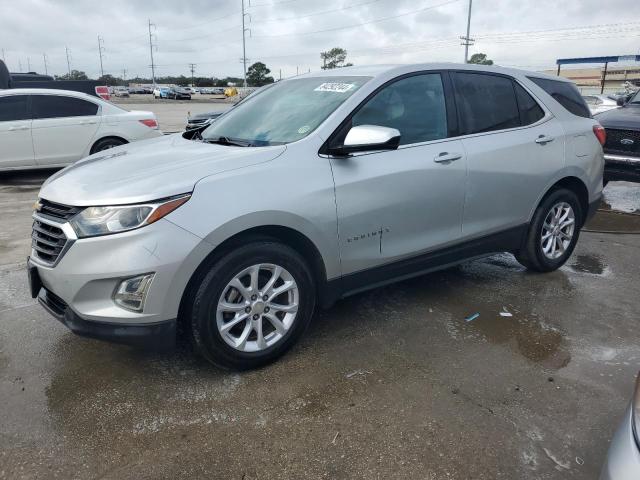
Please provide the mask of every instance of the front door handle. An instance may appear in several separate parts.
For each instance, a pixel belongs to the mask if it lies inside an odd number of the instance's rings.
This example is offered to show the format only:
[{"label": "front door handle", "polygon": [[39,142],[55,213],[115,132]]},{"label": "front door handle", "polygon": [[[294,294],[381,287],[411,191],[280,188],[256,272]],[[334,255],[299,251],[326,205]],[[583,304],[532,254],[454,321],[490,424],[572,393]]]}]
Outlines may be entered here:
[{"label": "front door handle", "polygon": [[544,145],[554,140],[554,137],[552,137],[544,135],[541,135],[534,141],[538,144]]},{"label": "front door handle", "polygon": [[9,128],[9,131],[17,131],[26,130],[30,127],[26,126],[13,126]]},{"label": "front door handle", "polygon": [[458,160],[462,158],[462,154],[457,153],[441,152],[434,158],[434,162],[436,163],[445,164]]}]

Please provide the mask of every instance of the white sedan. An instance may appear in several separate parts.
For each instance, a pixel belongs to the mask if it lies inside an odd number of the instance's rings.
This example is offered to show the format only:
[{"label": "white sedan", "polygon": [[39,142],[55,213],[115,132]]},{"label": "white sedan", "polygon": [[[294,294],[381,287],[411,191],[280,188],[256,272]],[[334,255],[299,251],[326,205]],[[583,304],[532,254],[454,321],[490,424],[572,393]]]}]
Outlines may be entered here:
[{"label": "white sedan", "polygon": [[100,98],[73,91],[46,89],[9,89],[0,91],[0,171],[17,169],[62,167],[93,153],[127,143],[162,135],[154,114],[150,112],[125,110]]},{"label": "white sedan", "polygon": [[618,108],[616,99],[610,97],[606,95],[600,95],[584,95],[583,98],[587,104],[590,110],[593,115],[607,111],[613,109]]}]

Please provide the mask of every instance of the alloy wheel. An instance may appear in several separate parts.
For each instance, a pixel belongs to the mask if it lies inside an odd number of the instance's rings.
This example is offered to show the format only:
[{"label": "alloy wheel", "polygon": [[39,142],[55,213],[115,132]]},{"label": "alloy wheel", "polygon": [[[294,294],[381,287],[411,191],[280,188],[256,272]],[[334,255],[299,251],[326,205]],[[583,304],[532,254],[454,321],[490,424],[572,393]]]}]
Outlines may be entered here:
[{"label": "alloy wheel", "polygon": [[554,260],[562,256],[568,249],[574,236],[576,223],[575,214],[573,209],[569,203],[565,202],[559,202],[552,207],[545,218],[542,229],[540,242],[543,254],[548,258]]},{"label": "alloy wheel", "polygon": [[264,350],[278,343],[286,334],[295,322],[299,304],[299,288],[293,276],[283,267],[273,264],[264,263],[251,266],[239,272],[227,283],[217,303],[216,320],[218,331],[225,342],[232,347],[242,352],[256,352]]}]

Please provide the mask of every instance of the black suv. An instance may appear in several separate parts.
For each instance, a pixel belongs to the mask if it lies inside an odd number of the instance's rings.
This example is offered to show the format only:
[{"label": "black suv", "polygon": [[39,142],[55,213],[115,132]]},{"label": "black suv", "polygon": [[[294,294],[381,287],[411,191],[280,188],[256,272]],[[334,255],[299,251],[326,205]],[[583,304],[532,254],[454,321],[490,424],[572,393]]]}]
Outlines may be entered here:
[{"label": "black suv", "polygon": [[618,99],[618,103],[622,107],[595,115],[595,117],[606,130],[606,142],[604,146],[605,169],[604,174],[604,182],[618,180],[640,182],[640,89],[627,101],[623,98]]}]

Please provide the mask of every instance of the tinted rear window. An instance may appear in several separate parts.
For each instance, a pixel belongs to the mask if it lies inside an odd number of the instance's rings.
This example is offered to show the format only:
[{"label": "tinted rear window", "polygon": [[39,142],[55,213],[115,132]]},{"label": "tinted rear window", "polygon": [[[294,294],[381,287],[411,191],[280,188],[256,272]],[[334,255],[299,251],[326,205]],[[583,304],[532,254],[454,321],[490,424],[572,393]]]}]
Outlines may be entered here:
[{"label": "tinted rear window", "polygon": [[48,95],[34,95],[32,98],[32,103],[33,119],[57,118],[66,117],[89,116],[96,115],[98,109],[98,105],[94,103],[80,99],[72,97]]},{"label": "tinted rear window", "polygon": [[27,101],[28,97],[25,95],[12,95],[10,96],[0,97],[0,121],[11,121],[24,120],[29,118],[27,106]]},{"label": "tinted rear window", "polygon": [[542,109],[532,96],[520,85],[514,82],[517,100],[520,112],[521,122],[522,126],[533,124],[544,117],[544,112]]},{"label": "tinted rear window", "polygon": [[458,73],[454,74],[455,96],[461,124],[461,134],[470,134],[511,128],[520,126],[520,117],[514,89],[512,82],[509,78],[493,75],[478,73]]},{"label": "tinted rear window", "polygon": [[591,118],[591,114],[587,105],[581,96],[577,88],[574,84],[568,82],[552,80],[534,77],[527,77],[563,106],[569,112],[581,117]]}]

